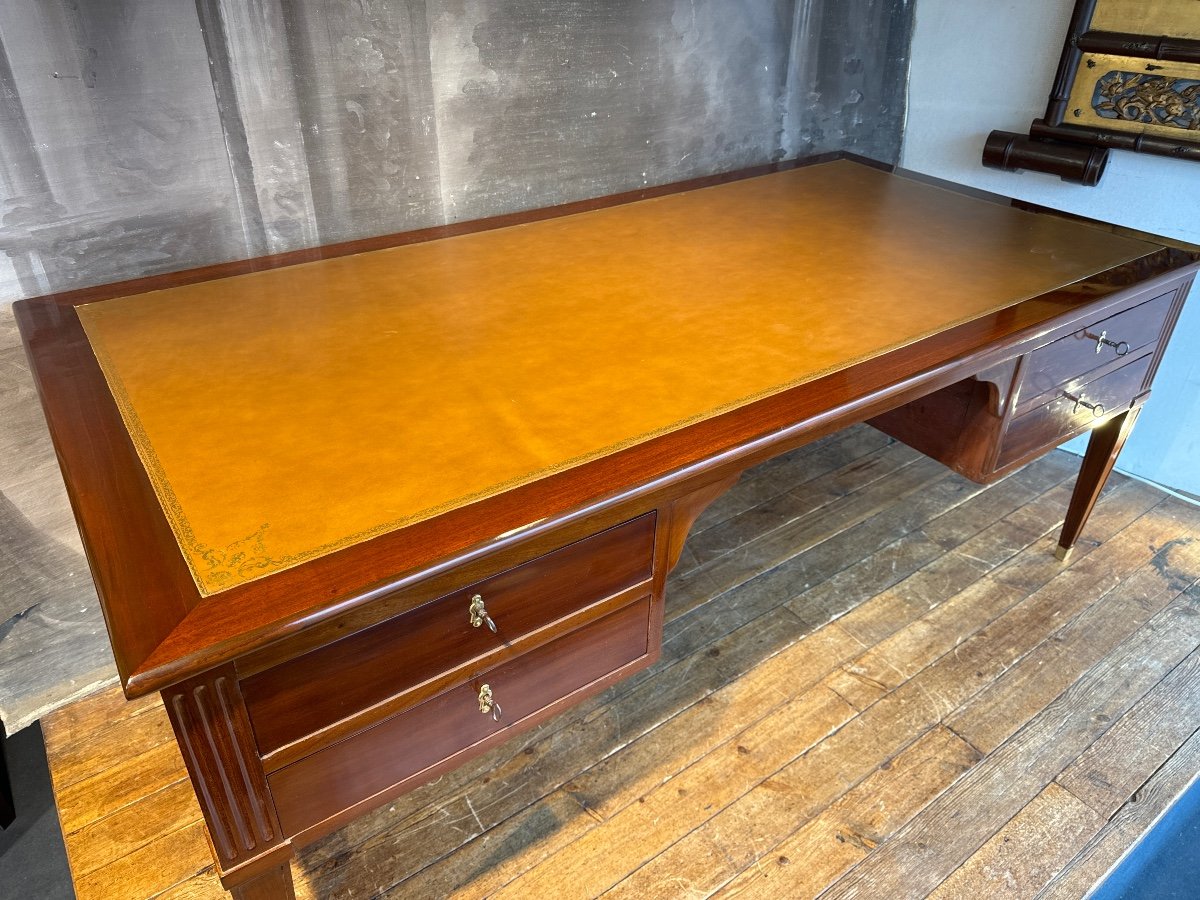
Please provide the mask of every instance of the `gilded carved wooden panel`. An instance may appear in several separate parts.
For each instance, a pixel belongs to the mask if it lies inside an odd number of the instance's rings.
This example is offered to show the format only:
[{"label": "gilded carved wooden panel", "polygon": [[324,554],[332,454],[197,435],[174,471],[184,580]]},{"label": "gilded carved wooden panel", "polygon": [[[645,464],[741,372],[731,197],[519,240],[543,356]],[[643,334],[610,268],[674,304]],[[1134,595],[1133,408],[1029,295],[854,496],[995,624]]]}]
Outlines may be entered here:
[{"label": "gilded carved wooden panel", "polygon": [[1200,64],[1170,63],[1149,63],[1142,59],[1104,54],[1084,53],[1071,92],[1066,120],[1076,124],[1139,133],[1150,133],[1170,138],[1200,141]]},{"label": "gilded carved wooden panel", "polygon": [[1065,180],[1090,185],[1100,182],[1110,149],[1125,149],[1200,161],[1200,0],[1077,0],[1045,116],[1032,122],[1028,136],[995,130],[989,137],[983,153],[983,165],[1010,171],[1030,170],[1056,174]]},{"label": "gilded carved wooden panel", "polygon": [[[1200,2],[1192,0],[1078,0],[1045,119],[1046,126],[1082,129],[1074,137],[1098,144],[1178,156],[1200,151]],[[1153,138],[1132,144],[1104,139],[1111,132]]]}]

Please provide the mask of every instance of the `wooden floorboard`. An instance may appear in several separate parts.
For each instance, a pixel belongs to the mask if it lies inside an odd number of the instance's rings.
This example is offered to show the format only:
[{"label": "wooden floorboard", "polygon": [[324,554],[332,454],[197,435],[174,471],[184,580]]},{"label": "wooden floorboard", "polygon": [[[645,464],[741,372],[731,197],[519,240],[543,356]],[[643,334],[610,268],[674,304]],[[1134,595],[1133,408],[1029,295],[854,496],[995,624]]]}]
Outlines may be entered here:
[{"label": "wooden floorboard", "polygon": [[[669,586],[663,659],[655,667],[303,850],[292,866],[299,897],[621,897],[1082,896],[1188,785],[1200,760],[1200,510],[1118,475],[1106,490],[1069,565],[1055,560],[1052,550],[1078,459],[1053,453],[985,490],[864,426],[829,437],[752,470],[700,518]],[[56,713],[44,725],[64,833],[80,900],[220,897],[202,824],[158,700],[125,703],[113,689]]]}]

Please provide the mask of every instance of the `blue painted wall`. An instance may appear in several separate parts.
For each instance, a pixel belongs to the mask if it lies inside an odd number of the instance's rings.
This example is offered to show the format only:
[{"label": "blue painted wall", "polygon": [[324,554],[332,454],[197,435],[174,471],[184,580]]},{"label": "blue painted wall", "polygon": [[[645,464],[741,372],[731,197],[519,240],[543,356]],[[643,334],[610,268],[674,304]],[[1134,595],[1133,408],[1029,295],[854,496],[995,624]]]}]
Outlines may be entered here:
[{"label": "blue painted wall", "polygon": [[[963,184],[1200,245],[1200,164],[1116,151],[1099,188],[1069,185],[1049,175],[1000,173],[981,167],[979,160],[985,138],[993,128],[1023,133],[1044,110],[1074,0],[917,0],[907,122],[901,166]],[[1154,393],[1119,461],[1119,468],[1163,485],[1200,495],[1200,290],[1194,288],[1156,381]],[[1086,441],[1079,440],[1067,447],[1081,453]]]}]

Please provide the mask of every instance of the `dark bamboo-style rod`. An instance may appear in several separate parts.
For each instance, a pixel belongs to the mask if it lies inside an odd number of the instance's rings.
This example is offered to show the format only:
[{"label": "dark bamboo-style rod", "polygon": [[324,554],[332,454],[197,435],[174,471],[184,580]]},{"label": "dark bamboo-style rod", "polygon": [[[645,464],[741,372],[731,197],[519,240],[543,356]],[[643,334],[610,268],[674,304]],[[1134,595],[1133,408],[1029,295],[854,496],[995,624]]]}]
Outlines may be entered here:
[{"label": "dark bamboo-style rod", "polygon": [[1189,141],[1177,140],[1157,135],[1110,131],[1092,127],[1062,124],[1053,125],[1041,120],[1035,120],[1031,125],[1030,135],[1037,140],[1051,140],[1071,142],[1099,148],[1128,150],[1183,159],[1200,161],[1200,144]]},{"label": "dark bamboo-style rod", "polygon": [[1166,36],[1149,36],[1130,33],[1090,31],[1081,36],[1076,43],[1079,51],[1137,57],[1159,61],[1169,61],[1189,63],[1200,63],[1200,40]]},{"label": "dark bamboo-style rod", "polygon": [[1076,4],[1068,30],[1063,52],[1049,97],[1045,120],[1054,125],[1062,124],[1069,101],[1069,96],[1074,74],[1077,69],[1083,52],[1078,45],[1079,39],[1085,34],[1094,14],[1097,0],[1081,0]]}]

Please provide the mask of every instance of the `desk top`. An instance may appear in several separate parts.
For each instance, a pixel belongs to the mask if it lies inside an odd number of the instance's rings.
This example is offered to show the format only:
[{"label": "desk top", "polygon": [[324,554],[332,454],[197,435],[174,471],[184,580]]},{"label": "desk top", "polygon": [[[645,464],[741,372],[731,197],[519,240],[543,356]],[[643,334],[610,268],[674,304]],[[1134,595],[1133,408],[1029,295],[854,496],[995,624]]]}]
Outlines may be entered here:
[{"label": "desk top", "polygon": [[199,590],[209,595],[546,476],[771,395],[1145,254],[1147,244],[923,185],[843,160],[557,219],[100,302],[79,307],[80,318]]},{"label": "desk top", "polygon": [[435,567],[483,565],[487,552],[517,556],[614,517],[653,508],[657,494],[766,457],[784,432],[792,440],[859,419],[908,392],[977,372],[988,355],[1070,316],[1080,304],[1195,263],[1193,257],[1055,216],[1034,214],[844,160],[688,190],[665,188],[657,197],[365,253],[276,268],[271,260],[229,266],[264,270],[213,280],[208,272],[181,273],[166,290],[95,289],[19,302],[16,311],[99,592],[123,684],[130,696],[152,691],[394,592]]}]

